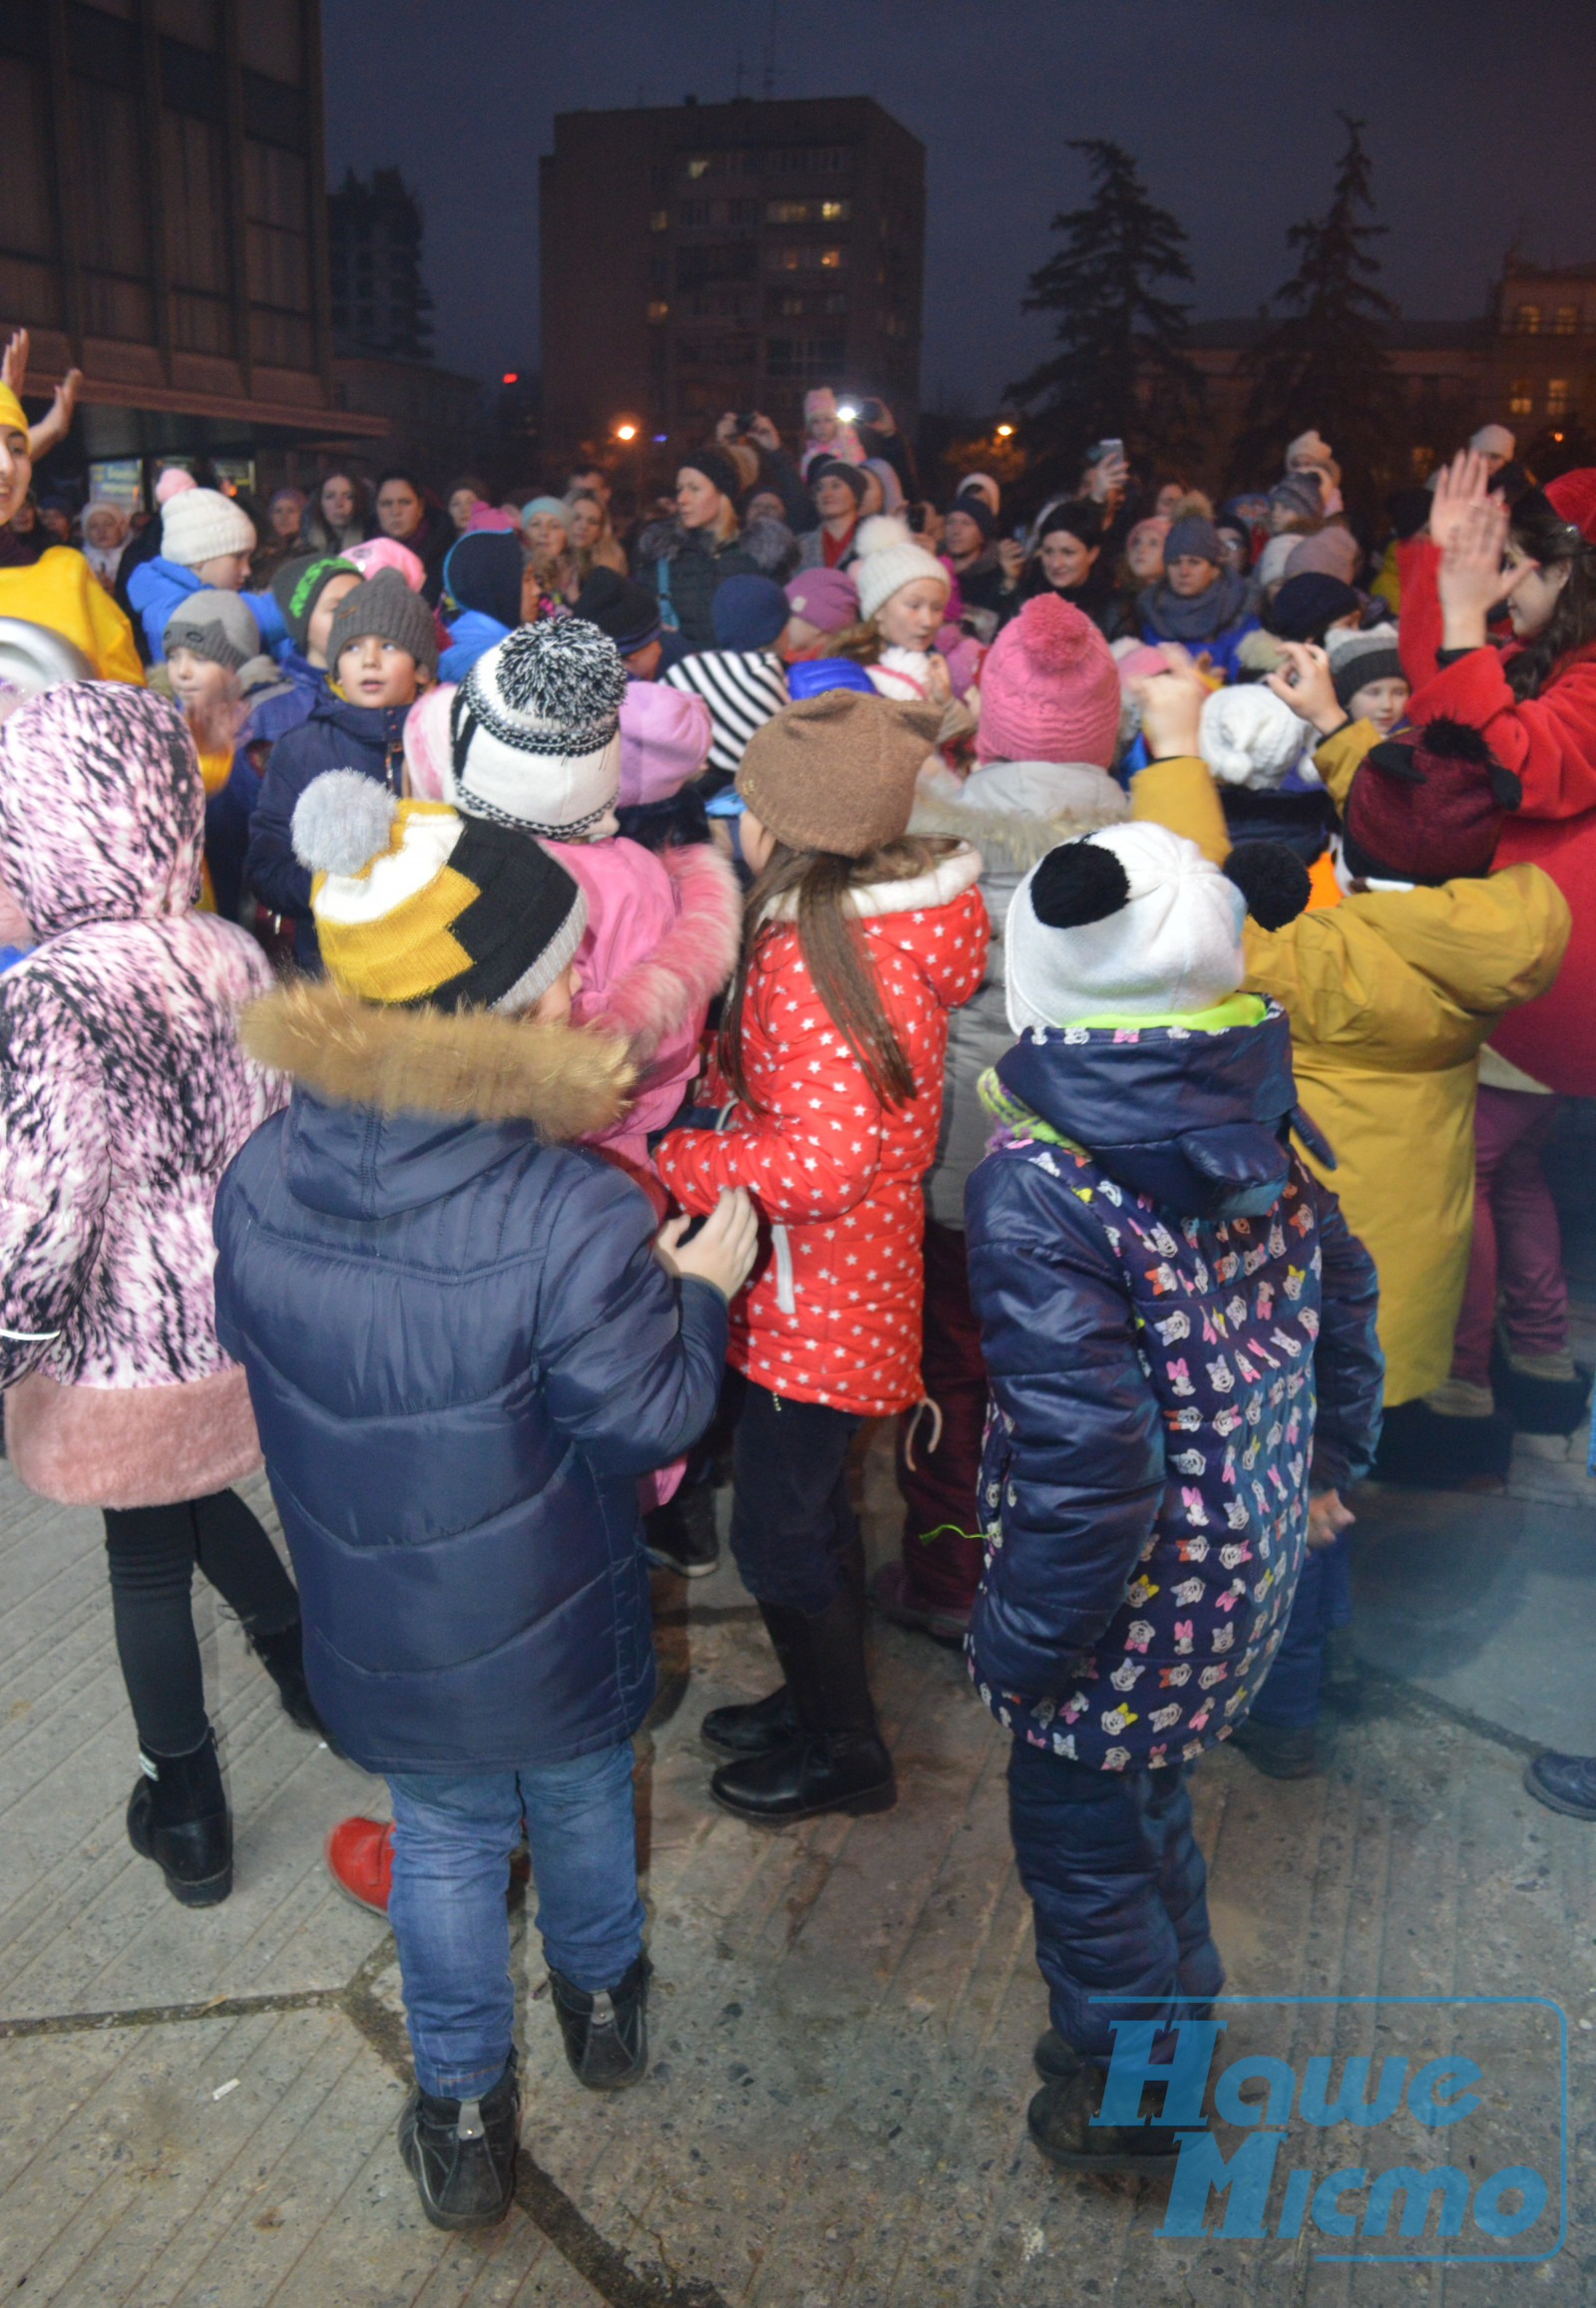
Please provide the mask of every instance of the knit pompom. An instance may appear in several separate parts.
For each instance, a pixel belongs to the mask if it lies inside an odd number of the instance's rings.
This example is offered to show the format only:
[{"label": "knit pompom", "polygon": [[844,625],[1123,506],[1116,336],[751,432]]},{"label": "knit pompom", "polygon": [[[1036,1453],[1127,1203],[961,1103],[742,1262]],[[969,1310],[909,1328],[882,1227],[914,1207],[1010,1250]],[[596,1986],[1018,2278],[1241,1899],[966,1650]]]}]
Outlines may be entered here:
[{"label": "knit pompom", "polygon": [[519,627],[499,645],[495,675],[498,691],[507,706],[561,728],[581,725],[617,710],[626,692],[627,674],[612,640],[596,625],[583,618],[557,616]]},{"label": "knit pompom", "polygon": [[1309,869],[1301,858],[1284,843],[1271,841],[1244,842],[1233,849],[1225,866],[1226,877],[1242,892],[1250,917],[1267,932],[1286,927],[1306,909],[1311,892]]},{"label": "knit pompom", "polygon": [[327,770],[308,783],[295,806],[291,823],[291,840],[296,859],[309,871],[353,876],[362,872],[374,858],[389,849],[397,805],[394,795],[383,785],[356,769]]},{"label": "knit pompom", "polygon": [[1053,592],[1039,593],[1023,605],[1018,621],[1020,643],[1033,665],[1043,672],[1066,675],[1080,666],[1094,647],[1097,628],[1082,611]]},{"label": "knit pompom", "polygon": [[1112,852],[1084,840],[1057,846],[1042,859],[1030,881],[1030,903],[1037,920],[1048,928],[1071,929],[1106,919],[1129,903],[1130,887],[1123,865]]},{"label": "knit pompom", "polygon": [[899,517],[878,513],[858,524],[854,539],[856,555],[860,560],[892,547],[923,542],[915,539],[906,521]]}]

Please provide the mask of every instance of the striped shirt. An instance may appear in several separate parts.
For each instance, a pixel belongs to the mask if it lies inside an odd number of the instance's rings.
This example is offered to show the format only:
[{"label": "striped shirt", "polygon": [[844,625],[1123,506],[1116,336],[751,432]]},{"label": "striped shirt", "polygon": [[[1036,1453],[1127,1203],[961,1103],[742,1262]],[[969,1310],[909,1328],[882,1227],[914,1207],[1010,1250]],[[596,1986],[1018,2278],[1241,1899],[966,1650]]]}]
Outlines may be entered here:
[{"label": "striped shirt", "polygon": [[730,782],[740,764],[744,749],[755,731],[789,702],[784,665],[772,650],[738,651],[716,649],[692,653],[663,673],[663,682],[700,697],[709,709],[712,733],[706,768],[699,785],[712,793]]}]

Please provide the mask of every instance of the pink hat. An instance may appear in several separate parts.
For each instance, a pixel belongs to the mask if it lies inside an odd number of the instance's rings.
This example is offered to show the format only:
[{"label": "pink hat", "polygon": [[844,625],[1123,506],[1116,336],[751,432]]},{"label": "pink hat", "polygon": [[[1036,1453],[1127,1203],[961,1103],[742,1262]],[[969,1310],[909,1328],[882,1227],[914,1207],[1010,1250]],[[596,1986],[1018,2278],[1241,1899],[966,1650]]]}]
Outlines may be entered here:
[{"label": "pink hat", "polygon": [[396,570],[411,590],[419,592],[425,580],[426,572],[421,561],[411,550],[395,539],[383,536],[343,549],[337,558],[350,562],[360,571],[363,577],[370,578],[383,570]]},{"label": "pink hat", "polygon": [[1126,536],[1125,547],[1127,552],[1137,539],[1155,534],[1161,546],[1167,538],[1172,523],[1162,516],[1150,516],[1135,524]]},{"label": "pink hat", "polygon": [[155,494],[158,505],[163,507],[177,494],[198,486],[192,473],[181,467],[171,467],[164,470],[157,482]]},{"label": "pink hat", "polygon": [[823,632],[835,632],[859,621],[859,602],[856,582],[852,575],[844,571],[818,568],[802,572],[788,581],[785,589],[791,612]]},{"label": "pink hat", "polygon": [[661,683],[638,680],[630,681],[619,709],[621,751],[617,803],[623,807],[666,799],[702,769],[711,744],[712,728],[708,707],[700,697]]},{"label": "pink hat", "polygon": [[980,685],[981,709],[975,742],[979,759],[1092,764],[1107,769],[1113,759],[1120,718],[1119,672],[1106,641],[1092,621],[1073,605],[1049,592],[1032,597],[997,637],[983,666]]},{"label": "pink hat", "polygon": [[465,534],[480,532],[522,534],[522,523],[514,512],[480,502],[475,505],[465,527]]},{"label": "pink hat", "polygon": [[1285,577],[1287,580],[1306,574],[1327,574],[1347,584],[1354,584],[1362,562],[1361,550],[1351,532],[1339,524],[1330,524],[1316,534],[1297,540],[1285,562]]},{"label": "pink hat", "polygon": [[414,798],[438,803],[446,800],[445,773],[450,751],[449,715],[457,684],[442,682],[424,691],[407,713],[403,730],[403,749],[409,794]]}]

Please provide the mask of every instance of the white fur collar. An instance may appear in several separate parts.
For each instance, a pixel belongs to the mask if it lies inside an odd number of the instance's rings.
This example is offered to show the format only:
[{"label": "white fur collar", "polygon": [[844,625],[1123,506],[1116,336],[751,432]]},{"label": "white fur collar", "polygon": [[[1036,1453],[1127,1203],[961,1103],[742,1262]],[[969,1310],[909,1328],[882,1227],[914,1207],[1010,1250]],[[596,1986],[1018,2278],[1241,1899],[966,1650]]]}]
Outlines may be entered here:
[{"label": "white fur collar", "polygon": [[[925,873],[908,879],[855,887],[847,893],[843,909],[851,916],[862,919],[941,909],[979,881],[984,866],[980,853],[966,842]],[[797,893],[789,890],[767,906],[762,919],[769,922],[791,922],[797,918]]]}]

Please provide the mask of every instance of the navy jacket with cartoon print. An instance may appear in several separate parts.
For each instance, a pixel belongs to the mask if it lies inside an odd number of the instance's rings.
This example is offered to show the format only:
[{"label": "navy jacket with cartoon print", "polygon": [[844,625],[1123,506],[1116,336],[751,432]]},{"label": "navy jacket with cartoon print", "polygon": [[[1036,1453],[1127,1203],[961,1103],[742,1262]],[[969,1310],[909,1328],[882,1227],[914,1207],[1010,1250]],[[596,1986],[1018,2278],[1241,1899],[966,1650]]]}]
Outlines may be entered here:
[{"label": "navy jacket with cartoon print", "polygon": [[1328,1193],[1289,1149],[1292,1125],[1321,1151],[1295,1104],[1288,1023],[1278,1007],[1238,996],[1207,1029],[1183,1023],[1027,1032],[996,1067],[1000,1139],[970,1178],[966,1205],[972,1298],[981,1321],[993,1402],[980,1488],[989,1562],[969,1634],[972,1670],[983,1698],[1008,1729],[1069,1758],[1111,1770],[1193,1758],[1243,1717],[1280,1645],[1303,1556],[1309,1491],[1347,1485],[1368,1470],[1378,1438],[1383,1367],[1375,1333],[1376,1271]]}]

